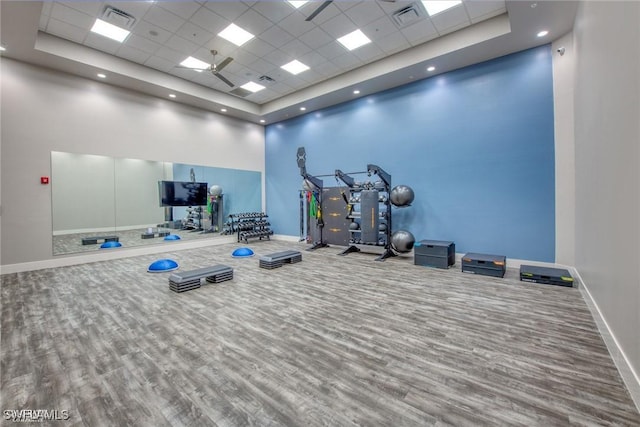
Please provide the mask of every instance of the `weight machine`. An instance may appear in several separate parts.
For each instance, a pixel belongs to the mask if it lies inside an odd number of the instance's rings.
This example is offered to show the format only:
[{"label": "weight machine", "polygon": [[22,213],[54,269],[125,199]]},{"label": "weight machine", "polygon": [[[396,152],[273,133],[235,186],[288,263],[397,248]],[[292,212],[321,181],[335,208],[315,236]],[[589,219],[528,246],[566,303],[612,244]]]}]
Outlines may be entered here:
[{"label": "weight machine", "polygon": [[[320,240],[314,243],[312,247],[306,250],[310,251],[320,248],[330,246],[324,241],[323,234],[324,222],[322,218],[322,203],[323,181],[317,177],[307,173],[306,168],[306,155],[304,147],[299,147],[297,151],[297,164],[300,170],[300,173],[303,178],[310,186],[310,190],[313,195],[317,194],[316,213],[317,227],[319,228]],[[301,241],[304,231],[304,200],[302,192],[300,194],[300,221]]]}]

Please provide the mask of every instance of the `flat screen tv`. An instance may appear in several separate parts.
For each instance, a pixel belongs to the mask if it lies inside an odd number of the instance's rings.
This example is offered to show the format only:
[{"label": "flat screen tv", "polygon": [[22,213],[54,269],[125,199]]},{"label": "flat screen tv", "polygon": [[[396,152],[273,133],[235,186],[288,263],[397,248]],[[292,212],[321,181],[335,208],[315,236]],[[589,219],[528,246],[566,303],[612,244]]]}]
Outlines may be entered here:
[{"label": "flat screen tv", "polygon": [[160,206],[164,207],[171,206],[203,206],[207,204],[208,184],[204,182],[192,182],[170,181],[159,181]]}]

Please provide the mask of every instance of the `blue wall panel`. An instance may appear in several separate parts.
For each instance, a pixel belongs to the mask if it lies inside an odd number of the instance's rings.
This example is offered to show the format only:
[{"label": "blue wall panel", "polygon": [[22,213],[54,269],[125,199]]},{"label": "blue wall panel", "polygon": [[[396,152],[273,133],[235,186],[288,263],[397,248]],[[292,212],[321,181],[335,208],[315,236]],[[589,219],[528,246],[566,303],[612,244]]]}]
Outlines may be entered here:
[{"label": "blue wall panel", "polygon": [[[279,234],[298,235],[298,191],[302,185],[296,162],[296,149],[304,145],[307,155],[307,171],[313,175],[332,173],[337,169],[347,172],[365,170],[368,163],[376,164],[392,175],[392,185],[405,184],[414,188],[416,199],[411,207],[393,209],[394,231],[403,228],[412,232],[417,240],[428,239],[454,240],[458,252],[479,252],[505,255],[510,258],[554,262],[555,258],[555,193],[553,100],[551,48],[547,45],[426,79],[266,127],[266,192],[267,210],[274,230]],[[333,177],[324,178],[325,186],[338,186]],[[367,181],[367,175],[355,178]]]}]

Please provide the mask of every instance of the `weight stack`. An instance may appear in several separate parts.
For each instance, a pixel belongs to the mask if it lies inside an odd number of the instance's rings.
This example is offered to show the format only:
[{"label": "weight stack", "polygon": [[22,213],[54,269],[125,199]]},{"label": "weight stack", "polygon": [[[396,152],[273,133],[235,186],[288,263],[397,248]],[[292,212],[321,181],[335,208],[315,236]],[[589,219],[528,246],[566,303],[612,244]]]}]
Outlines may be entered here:
[{"label": "weight stack", "polygon": [[377,244],[379,235],[379,192],[376,190],[364,190],[360,192],[361,228],[361,240],[363,244]]}]

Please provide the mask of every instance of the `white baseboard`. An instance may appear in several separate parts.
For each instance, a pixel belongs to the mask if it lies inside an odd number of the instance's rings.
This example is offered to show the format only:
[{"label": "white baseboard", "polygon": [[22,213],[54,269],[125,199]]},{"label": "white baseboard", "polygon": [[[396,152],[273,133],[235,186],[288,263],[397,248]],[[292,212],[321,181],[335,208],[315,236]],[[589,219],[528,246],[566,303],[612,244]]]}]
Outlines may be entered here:
[{"label": "white baseboard", "polygon": [[75,265],[93,262],[110,260],[179,250],[192,249],[237,242],[236,236],[231,236],[223,236],[213,239],[204,239],[180,242],[179,241],[157,245],[142,246],[135,248],[113,248],[103,251],[84,254],[79,254],[71,256],[57,256],[51,259],[31,262],[4,265],[0,266],[0,274],[6,274]]},{"label": "white baseboard", "polygon": [[571,272],[578,280],[582,285],[580,288],[581,293],[592,315],[600,333],[619,372],[633,400],[638,411],[640,411],[640,378],[631,365],[626,355],[620,346],[593,297],[589,291],[588,285],[583,281],[578,271],[574,267]]}]

